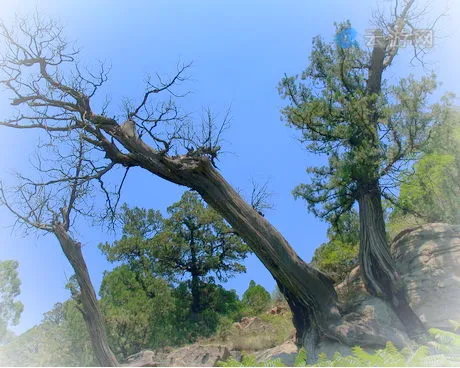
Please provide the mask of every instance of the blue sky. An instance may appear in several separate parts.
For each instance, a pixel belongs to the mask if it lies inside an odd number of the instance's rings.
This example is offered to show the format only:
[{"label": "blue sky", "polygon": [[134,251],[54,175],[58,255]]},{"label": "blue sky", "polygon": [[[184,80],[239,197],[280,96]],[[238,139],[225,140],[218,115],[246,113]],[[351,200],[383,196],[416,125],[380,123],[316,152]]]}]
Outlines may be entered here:
[{"label": "blue sky", "polygon": [[[252,179],[261,183],[267,181],[275,208],[265,215],[283,234],[303,259],[309,261],[316,247],[326,240],[326,225],[307,213],[303,202],[294,200],[291,193],[294,187],[307,179],[305,168],[318,162],[318,158],[306,152],[296,138],[296,133],[280,120],[280,108],[284,105],[277,91],[277,84],[284,74],[298,74],[307,64],[313,36],[320,35],[332,41],[335,21],[350,19],[361,43],[368,28],[372,10],[379,4],[384,7],[392,3],[388,0],[374,1],[326,0],[321,2],[301,0],[269,1],[137,1],[55,1],[51,0],[15,2],[0,0],[0,17],[10,23],[15,13],[26,14],[38,10],[59,20],[64,25],[66,36],[81,48],[81,60],[89,64],[95,60],[107,60],[112,66],[110,79],[100,97],[110,95],[113,114],[120,112],[122,97],[141,98],[146,74],[172,75],[177,63],[193,61],[190,78],[183,86],[183,90],[192,92],[179,102],[183,109],[199,117],[203,109],[209,107],[221,117],[231,105],[232,126],[225,136],[224,154],[219,165],[222,173],[233,185],[249,196]],[[8,227],[15,220],[0,207],[0,259],[17,259],[22,283],[21,299],[25,308],[20,324],[13,329],[19,334],[40,321],[43,313],[51,309],[54,303],[69,298],[64,286],[72,271],[53,236],[26,237]],[[435,70],[443,84],[439,93],[446,91],[458,92],[459,28],[460,2],[440,0],[433,1],[432,14],[439,14],[450,3],[450,15],[440,20],[433,51],[427,58],[427,70]],[[127,179],[122,200],[130,205],[165,210],[167,206],[178,200],[184,189],[164,181],[136,168]],[[2,180],[11,181],[11,170],[27,170],[36,137],[32,132],[14,131],[3,128],[0,132],[0,175]],[[111,268],[97,248],[98,242],[115,239],[116,235],[84,223],[77,230],[94,284],[98,291],[103,271]],[[227,286],[242,293],[252,278],[272,291],[275,282],[254,255],[246,261],[248,272],[231,280]],[[409,50],[405,50],[386,76],[391,78],[424,71],[418,66],[408,66]],[[8,112],[6,96],[0,91],[0,112]]]}]

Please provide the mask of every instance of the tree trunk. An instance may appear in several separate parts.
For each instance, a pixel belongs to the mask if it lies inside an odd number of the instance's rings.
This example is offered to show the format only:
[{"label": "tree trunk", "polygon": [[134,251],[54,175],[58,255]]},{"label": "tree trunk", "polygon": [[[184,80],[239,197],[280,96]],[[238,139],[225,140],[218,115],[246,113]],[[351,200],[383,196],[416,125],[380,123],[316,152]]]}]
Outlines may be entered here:
[{"label": "tree trunk", "polygon": [[63,251],[70,263],[75,273],[80,289],[83,316],[88,329],[95,356],[101,366],[119,366],[117,359],[111,350],[108,344],[106,332],[94,289],[90,279],[87,267],[81,251],[81,245],[70,237],[68,233],[60,223],[54,224],[54,233],[58,239]]},{"label": "tree trunk", "polygon": [[201,312],[201,308],[200,287],[200,281],[198,275],[192,273],[191,285],[192,303],[191,310],[193,314],[197,314]]},{"label": "tree trunk", "polygon": [[405,293],[405,289],[402,281],[395,267],[394,261],[391,255],[386,236],[385,225],[378,182],[376,181],[366,186],[362,185],[359,189],[358,204],[359,202],[360,237],[359,260],[362,278],[365,285],[370,294],[382,298],[390,303],[393,309],[407,329],[408,335],[414,338],[424,334],[425,329],[422,323],[410,307]]},{"label": "tree trunk", "polygon": [[319,340],[320,329],[313,317],[315,312],[311,308],[307,308],[303,305],[299,303],[299,299],[287,290],[282,283],[277,281],[279,290],[283,293],[293,314],[293,323],[296,330],[296,344],[304,348],[307,353],[307,364],[314,364],[318,358],[318,354],[317,347]]},{"label": "tree trunk", "polygon": [[[368,105],[369,129],[362,132],[364,142],[371,143],[367,147],[370,156],[366,159],[370,162],[367,175],[358,185],[358,194],[360,229],[360,239],[359,260],[363,282],[370,294],[380,297],[388,301],[406,328],[409,336],[415,338],[425,334],[426,328],[411,308],[406,297],[404,286],[396,270],[395,263],[391,256],[386,234],[379,183],[379,167],[373,164],[380,161],[379,152],[380,139],[378,134],[379,110],[376,106],[376,100],[370,99]],[[371,54],[368,79],[366,88],[368,96],[375,96],[381,93],[382,80],[388,44],[382,39],[377,39]]]},{"label": "tree trunk", "polygon": [[[296,342],[299,347],[304,347],[308,352],[309,362],[314,362],[317,357],[316,347],[320,336],[326,336],[332,339],[353,345],[353,340],[348,337],[353,335],[354,328],[341,320],[337,297],[332,280],[322,273],[306,264],[295,252],[284,237],[262,216],[248,204],[212,166],[208,160],[200,159],[198,166],[184,165],[185,157],[182,162],[171,171],[180,176],[173,178],[183,185],[186,185],[200,193],[204,200],[224,217],[249,246],[269,271],[279,285],[281,291],[286,298],[293,314],[293,320],[296,330]],[[337,328],[345,325],[346,329]]]},{"label": "tree trunk", "polygon": [[[188,187],[198,192],[206,202],[222,215],[248,245],[273,276],[290,305],[293,313],[293,319],[297,332],[297,344],[306,348],[315,357],[314,349],[320,336],[325,336],[351,346],[356,345],[356,335],[363,341],[369,334],[376,338],[371,329],[364,329],[342,320],[333,281],[322,273],[306,264],[295,252],[284,237],[262,216],[240,196],[212,165],[207,157],[181,155],[175,156],[168,156],[160,153],[140,139],[134,139],[124,135],[110,119],[98,115],[91,117],[91,121],[101,125],[105,132],[120,142],[130,155],[122,157],[116,152],[106,151],[107,155],[115,162],[125,165],[142,167],[149,172],[170,182]],[[107,125],[101,123],[107,120]]]},{"label": "tree trunk", "polygon": [[191,278],[191,288],[192,300],[191,311],[193,316],[195,317],[201,312],[200,287],[200,282],[198,270],[199,270],[199,263],[197,255],[197,251],[195,246],[194,227],[187,225],[189,229],[190,233],[190,238],[189,242],[191,257],[191,264],[190,268]]}]

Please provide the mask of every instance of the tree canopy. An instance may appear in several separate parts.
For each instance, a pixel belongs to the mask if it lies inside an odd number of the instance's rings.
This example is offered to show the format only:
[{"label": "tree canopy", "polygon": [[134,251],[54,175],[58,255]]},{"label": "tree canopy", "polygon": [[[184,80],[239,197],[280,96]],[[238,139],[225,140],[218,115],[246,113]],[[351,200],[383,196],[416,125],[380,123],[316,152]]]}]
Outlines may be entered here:
[{"label": "tree canopy", "polygon": [[201,310],[200,301],[203,284],[212,283],[216,280],[225,281],[235,273],[245,272],[245,268],[241,263],[249,251],[247,246],[217,212],[204,204],[196,193],[186,191],[179,201],[168,207],[169,218],[165,218],[157,211],[136,208],[130,209],[125,205],[122,210],[123,233],[122,238],[112,244],[106,243],[100,245],[100,249],[105,253],[109,261],[124,261],[139,274],[147,273],[145,277],[160,275],[169,277],[171,281],[178,282],[184,277],[190,278],[190,286],[194,300],[192,307],[197,312]]},{"label": "tree canopy", "polygon": [[[381,180],[382,195],[391,196],[388,190],[397,186],[393,178],[406,167],[407,162],[418,157],[430,134],[430,130],[442,120],[446,112],[444,108],[450,102],[446,99],[437,104],[430,104],[430,97],[437,87],[436,75],[430,74],[417,79],[411,75],[401,79],[396,83],[382,82],[381,90],[369,91],[369,84],[373,71],[370,67],[372,55],[355,42],[346,47],[337,42],[328,43],[318,36],[313,39],[313,48],[307,68],[300,75],[283,77],[278,90],[289,104],[281,111],[287,123],[301,132],[301,139],[309,151],[322,155],[328,164],[308,168],[311,183],[298,185],[294,191],[294,195],[305,200],[311,212],[326,220],[335,221],[344,213],[350,210],[357,199],[360,184]],[[336,36],[352,28],[351,24],[347,22],[336,25]]]}]

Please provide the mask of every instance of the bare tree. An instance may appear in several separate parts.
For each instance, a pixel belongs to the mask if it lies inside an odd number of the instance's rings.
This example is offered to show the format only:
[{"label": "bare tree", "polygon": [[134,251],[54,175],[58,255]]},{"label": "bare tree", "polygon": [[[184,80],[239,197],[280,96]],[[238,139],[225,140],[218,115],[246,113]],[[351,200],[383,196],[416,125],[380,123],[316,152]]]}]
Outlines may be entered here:
[{"label": "bare tree", "polygon": [[[73,295],[82,314],[88,330],[95,356],[101,366],[118,366],[118,363],[108,344],[103,318],[82,252],[81,245],[71,233],[71,228],[77,214],[89,215],[91,211],[91,207],[86,200],[92,189],[91,179],[101,179],[107,170],[93,170],[93,163],[87,159],[88,152],[85,148],[86,144],[81,140],[69,143],[78,143],[66,156],[59,155],[60,163],[54,162],[52,167],[47,167],[39,155],[37,168],[39,172],[47,174],[49,180],[45,182],[29,179],[19,175],[21,182],[15,190],[16,200],[14,204],[7,197],[3,187],[0,182],[0,203],[7,207],[11,213],[15,214],[17,224],[22,226],[26,231],[40,231],[53,234],[58,240],[62,250],[72,267],[79,287],[78,295]],[[92,172],[88,175],[88,169]],[[56,174],[57,178],[51,178]]]}]

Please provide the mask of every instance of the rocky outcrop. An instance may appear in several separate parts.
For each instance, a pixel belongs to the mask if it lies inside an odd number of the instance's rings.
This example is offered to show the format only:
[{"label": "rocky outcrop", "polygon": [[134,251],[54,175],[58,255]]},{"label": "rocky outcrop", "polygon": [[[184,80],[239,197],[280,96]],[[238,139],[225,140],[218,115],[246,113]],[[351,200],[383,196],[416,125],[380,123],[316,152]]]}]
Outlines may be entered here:
[{"label": "rocky outcrop", "polygon": [[146,350],[128,357],[125,366],[134,367],[146,367],[169,366],[175,367],[179,366],[192,367],[209,367],[216,366],[217,362],[227,360],[230,356],[230,351],[226,346],[220,345],[206,345],[194,344],[170,351],[164,350],[154,351]]},{"label": "rocky outcrop", "polygon": [[[460,321],[460,225],[452,225],[440,223],[433,223],[406,230],[397,235],[391,245],[391,252],[396,262],[398,271],[406,286],[407,293],[411,307],[428,328],[434,327],[444,329],[451,329],[450,320]],[[344,303],[349,305],[349,309],[356,308],[356,305],[366,303],[369,297],[360,278],[359,266],[352,270],[347,279],[335,288]]]},{"label": "rocky outcrop", "polygon": [[460,225],[451,225],[440,223],[432,223],[404,232],[397,236],[391,246],[392,254],[396,261],[399,272],[405,283],[411,306],[427,327],[435,327],[443,329],[451,329],[450,320],[460,321]]}]

